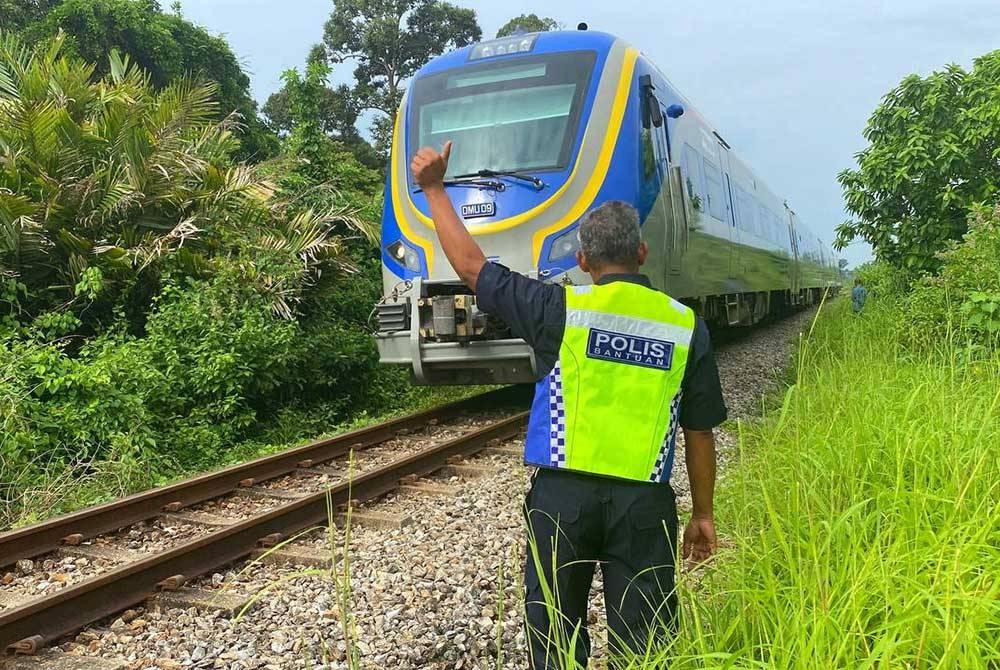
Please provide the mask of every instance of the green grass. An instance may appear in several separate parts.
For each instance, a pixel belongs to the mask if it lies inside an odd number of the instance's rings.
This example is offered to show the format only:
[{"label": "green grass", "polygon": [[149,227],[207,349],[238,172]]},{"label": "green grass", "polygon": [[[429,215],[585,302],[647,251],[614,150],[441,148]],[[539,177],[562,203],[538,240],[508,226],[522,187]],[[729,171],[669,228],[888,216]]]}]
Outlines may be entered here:
[{"label": "green grass", "polygon": [[670,649],[633,663],[633,667],[662,667],[665,656],[673,658],[670,668],[1000,668],[1000,356],[972,360],[956,342],[931,343],[920,353],[904,350],[893,306],[872,303],[862,316],[849,314],[847,300],[830,305],[799,353],[794,384],[761,422],[740,425],[740,457],[717,494],[718,525],[726,546],[700,582],[689,579],[683,590],[683,630]]}]

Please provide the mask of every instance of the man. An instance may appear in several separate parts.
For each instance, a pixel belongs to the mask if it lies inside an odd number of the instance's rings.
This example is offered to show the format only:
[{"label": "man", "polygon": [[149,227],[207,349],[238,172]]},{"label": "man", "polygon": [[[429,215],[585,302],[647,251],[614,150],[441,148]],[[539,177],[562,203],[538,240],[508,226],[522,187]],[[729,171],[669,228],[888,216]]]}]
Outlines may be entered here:
[{"label": "man", "polygon": [[533,404],[525,448],[525,463],[537,466],[526,502],[529,538],[525,573],[526,619],[532,668],[563,668],[571,658],[585,669],[591,646],[587,630],[587,603],[596,562],[601,562],[612,654],[642,653],[651,639],[657,643],[677,625],[674,583],[678,516],[669,480],[677,423],[684,428],[686,456],[693,501],[693,515],[684,532],[683,556],[700,562],[717,549],[712,507],[716,465],[713,430],[727,414],[705,324],[691,310],[654,289],[638,270],[649,252],[641,240],[637,210],[624,202],[609,202],[588,213],[580,222],[578,265],[593,278],[593,286],[565,287],[539,282],[489,262],[458,217],[442,185],[452,144],[446,143],[441,154],[430,148],[421,149],[410,164],[415,180],[426,195],[442,248],[459,277],[476,293],[479,308],[502,319],[533,348],[542,375]]},{"label": "man", "polygon": [[868,293],[860,278],[856,278],[854,287],[852,290],[852,307],[854,313],[859,313],[862,309],[866,301]]}]

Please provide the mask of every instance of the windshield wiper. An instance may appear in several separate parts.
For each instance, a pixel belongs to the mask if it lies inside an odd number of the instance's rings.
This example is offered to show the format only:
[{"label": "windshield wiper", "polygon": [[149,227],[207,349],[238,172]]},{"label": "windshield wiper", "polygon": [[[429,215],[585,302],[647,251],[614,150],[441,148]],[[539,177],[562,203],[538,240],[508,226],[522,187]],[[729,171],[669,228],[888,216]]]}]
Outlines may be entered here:
[{"label": "windshield wiper", "polygon": [[[484,189],[494,190],[500,192],[505,191],[507,186],[502,182],[494,179],[464,178],[463,176],[451,179],[447,179],[442,182],[444,186],[466,186]],[[420,187],[413,189],[413,193],[422,192]],[[477,177],[477,175],[469,175],[472,177]]]},{"label": "windshield wiper", "polygon": [[461,179],[479,177],[483,178],[492,177],[508,177],[531,183],[537,190],[542,190],[546,185],[540,178],[517,171],[482,169],[474,173],[458,175],[454,178]]}]

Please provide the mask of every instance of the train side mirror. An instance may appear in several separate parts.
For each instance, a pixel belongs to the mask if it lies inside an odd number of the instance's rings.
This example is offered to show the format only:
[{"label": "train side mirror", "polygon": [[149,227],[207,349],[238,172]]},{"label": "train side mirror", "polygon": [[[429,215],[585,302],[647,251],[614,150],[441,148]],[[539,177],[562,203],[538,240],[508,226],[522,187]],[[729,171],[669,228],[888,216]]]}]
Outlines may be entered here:
[{"label": "train side mirror", "polygon": [[643,126],[648,129],[651,125],[658,128],[662,126],[663,122],[663,117],[659,102],[653,92],[655,87],[652,82],[650,75],[646,74],[639,77],[639,82],[642,93],[643,111]]},{"label": "train side mirror", "polygon": [[650,120],[653,126],[658,128],[662,126],[664,118],[658,101],[654,95],[650,92],[647,99],[647,104],[650,114]]}]

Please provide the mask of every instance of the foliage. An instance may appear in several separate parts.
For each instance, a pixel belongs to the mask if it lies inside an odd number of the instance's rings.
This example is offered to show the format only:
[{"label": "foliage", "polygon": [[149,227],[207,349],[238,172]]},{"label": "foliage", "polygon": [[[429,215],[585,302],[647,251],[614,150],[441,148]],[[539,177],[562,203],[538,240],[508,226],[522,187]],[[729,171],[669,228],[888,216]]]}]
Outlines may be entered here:
[{"label": "foliage", "polygon": [[[325,403],[325,417],[342,419],[362,407],[389,407],[404,385],[379,370],[372,340],[362,327],[378,294],[378,271],[369,239],[373,224],[358,217],[370,211],[376,179],[317,128],[293,128],[288,158],[258,168],[232,163],[232,121],[216,121],[215,86],[183,78],[157,92],[147,73],[113,51],[105,78],[95,76],[95,67],[61,55],[63,37],[28,49],[9,34],[0,39],[0,448],[0,478],[28,491],[52,474],[71,472],[105,491],[147,485],[157,476],[207,467],[224,459],[228,448],[265,430],[270,419],[291,403]],[[308,92],[322,84],[322,71],[308,76],[296,113],[309,114]],[[325,145],[309,149],[313,134]],[[111,476],[88,479],[94,471]]]},{"label": "foliage", "polygon": [[256,105],[249,93],[249,80],[226,41],[187,21],[175,13],[164,13],[156,0],[63,0],[45,5],[45,10],[30,13],[22,28],[26,43],[45,41],[55,36],[61,31],[67,33],[65,51],[96,65],[96,74],[109,74],[107,55],[113,50],[118,50],[147,72],[154,87],[162,88],[173,82],[193,76],[216,84],[215,96],[218,103],[218,118],[228,117],[233,111],[239,113],[243,125],[237,128],[242,144],[239,150],[244,157],[266,158],[277,150],[276,140],[258,118]]},{"label": "foliage", "polygon": [[945,250],[937,255],[941,265],[939,275],[920,278],[904,301],[914,344],[949,337],[958,338],[962,341],[992,347],[1000,341],[1000,270],[997,259],[1000,259],[1000,209],[976,208],[969,220],[968,231],[960,242],[950,242]]},{"label": "foliage", "polygon": [[496,38],[503,38],[514,34],[519,28],[529,33],[550,31],[563,29],[561,24],[554,19],[546,17],[540,17],[533,13],[529,14],[522,14],[513,18],[501,27],[496,34]]},{"label": "foliage", "polygon": [[0,29],[12,31],[19,31],[28,26],[42,21],[48,12],[49,12],[63,0],[0,0],[0,16],[4,20],[0,24]]},{"label": "foliage", "polygon": [[[357,118],[360,112],[349,85],[341,84],[334,88],[323,85],[317,107],[318,120],[323,132],[332,139],[337,140],[357,158],[365,166],[374,169],[384,168],[383,162],[368,142],[361,136],[356,127]],[[262,109],[272,130],[278,134],[284,136],[291,132],[294,125],[291,106],[291,97],[288,81],[282,89],[270,96]]]},{"label": "foliage", "polygon": [[1000,343],[1000,272],[996,259],[1000,258],[1000,208],[975,207],[967,222],[968,231],[960,241],[952,241],[936,256],[941,266],[937,275],[919,275],[902,271],[884,262],[870,263],[858,269],[858,274],[875,300],[898,306],[902,339],[909,350],[920,354],[934,348],[942,341],[950,341],[966,348],[970,355],[990,354]]},{"label": "foliage", "polygon": [[356,82],[352,92],[360,110],[376,110],[384,113],[373,123],[372,130],[375,145],[383,157],[387,156],[391,132],[391,122],[402,99],[404,88],[403,83],[431,58],[450,49],[464,46],[479,40],[482,34],[473,10],[461,8],[441,0],[343,0],[337,2],[324,30],[324,42],[327,56],[335,62],[356,61],[354,75]]},{"label": "foliage", "polygon": [[[365,220],[374,221],[379,217],[380,198],[369,198],[362,203],[363,194],[376,193],[382,183],[378,173],[360,163],[342,141],[333,139],[327,134],[322,118],[322,109],[326,99],[327,79],[330,69],[327,63],[318,59],[310,59],[303,77],[294,69],[283,72],[284,88],[284,100],[287,107],[289,134],[284,138],[283,157],[262,167],[265,171],[273,174],[283,194],[299,209],[324,207],[331,199],[335,200],[342,191],[358,194],[352,199]],[[361,230],[369,243],[378,237],[374,226],[362,226]],[[371,244],[360,247],[362,258],[375,258]],[[350,230],[337,230],[343,235]]]},{"label": "foliage", "polygon": [[348,204],[317,213],[307,211],[288,216],[288,204],[274,196],[274,186],[250,167],[229,163],[235,145],[231,120],[216,122],[215,86],[184,79],[155,92],[146,73],[112,51],[106,78],[93,80],[94,67],[61,55],[62,37],[28,50],[15,38],[6,35],[0,41],[0,274],[15,277],[24,288],[13,313],[22,323],[54,309],[75,315],[87,325],[83,332],[99,332],[120,313],[131,315],[130,331],[138,332],[162,273],[169,270],[197,277],[210,276],[224,258],[237,257],[246,249],[260,250],[261,256],[284,255],[286,279],[273,277],[266,264],[255,267],[257,280],[270,290],[274,310],[288,317],[302,284],[325,264],[348,269],[339,241],[330,235],[335,227],[360,226]]},{"label": "foliage", "polygon": [[870,118],[864,134],[870,145],[857,155],[858,169],[843,171],[838,178],[844,190],[847,208],[856,218],[839,226],[837,244],[842,248],[858,236],[872,245],[878,258],[909,271],[936,270],[940,262],[934,255],[965,233],[967,212],[974,204],[993,201],[1000,179],[1000,50],[978,58],[969,72],[953,64],[924,78],[912,74],[886,96]]},{"label": "foliage", "polygon": [[670,668],[992,668],[1000,661],[1000,584],[990,567],[1000,562],[1000,463],[994,453],[1000,434],[1000,360],[995,356],[974,364],[962,364],[960,349],[945,341],[923,357],[908,356],[902,348],[899,306],[887,301],[868,306],[861,317],[850,314],[848,301],[841,301],[816,326],[800,351],[794,383],[761,423],[740,424],[738,461],[732,464],[717,496],[717,515],[725,546],[700,579],[691,573],[680,583],[684,625],[669,649],[656,648],[629,667],[660,668],[668,656]]}]

